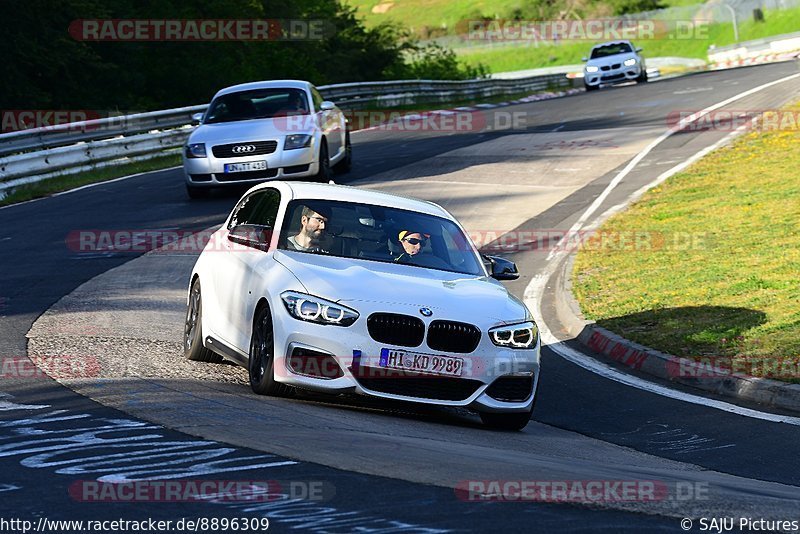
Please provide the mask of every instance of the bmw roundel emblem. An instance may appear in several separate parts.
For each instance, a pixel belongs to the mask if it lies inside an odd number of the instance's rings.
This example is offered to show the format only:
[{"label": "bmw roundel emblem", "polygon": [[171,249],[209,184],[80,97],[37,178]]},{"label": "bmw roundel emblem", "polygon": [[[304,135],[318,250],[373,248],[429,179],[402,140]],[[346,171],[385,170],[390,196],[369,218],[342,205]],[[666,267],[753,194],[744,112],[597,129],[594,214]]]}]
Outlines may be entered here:
[{"label": "bmw roundel emblem", "polygon": [[424,307],[419,310],[422,315],[426,317],[429,317],[433,315],[433,311],[430,308]]}]

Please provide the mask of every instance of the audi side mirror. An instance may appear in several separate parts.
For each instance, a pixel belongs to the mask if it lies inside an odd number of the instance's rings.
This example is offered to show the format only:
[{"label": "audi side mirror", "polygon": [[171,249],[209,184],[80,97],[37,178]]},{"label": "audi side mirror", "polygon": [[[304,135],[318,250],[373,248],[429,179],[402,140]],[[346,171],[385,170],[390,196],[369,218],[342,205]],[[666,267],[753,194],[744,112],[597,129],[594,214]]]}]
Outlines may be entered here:
[{"label": "audi side mirror", "polygon": [[333,102],[329,101],[323,101],[320,105],[320,110],[325,111],[329,111],[334,109],[335,108],[335,104]]},{"label": "audi side mirror", "polygon": [[191,115],[191,118],[192,124],[201,124],[203,117],[204,113],[196,113]]}]

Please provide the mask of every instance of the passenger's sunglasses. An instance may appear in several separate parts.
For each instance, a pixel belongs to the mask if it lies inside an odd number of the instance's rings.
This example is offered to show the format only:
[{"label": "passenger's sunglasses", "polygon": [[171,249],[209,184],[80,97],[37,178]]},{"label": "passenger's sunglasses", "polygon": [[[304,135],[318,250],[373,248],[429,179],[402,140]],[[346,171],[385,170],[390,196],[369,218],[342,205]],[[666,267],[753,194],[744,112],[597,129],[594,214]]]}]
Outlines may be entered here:
[{"label": "passenger's sunglasses", "polygon": [[427,240],[425,239],[409,238],[405,238],[404,241],[405,241],[412,245],[420,245],[420,244],[424,246]]}]

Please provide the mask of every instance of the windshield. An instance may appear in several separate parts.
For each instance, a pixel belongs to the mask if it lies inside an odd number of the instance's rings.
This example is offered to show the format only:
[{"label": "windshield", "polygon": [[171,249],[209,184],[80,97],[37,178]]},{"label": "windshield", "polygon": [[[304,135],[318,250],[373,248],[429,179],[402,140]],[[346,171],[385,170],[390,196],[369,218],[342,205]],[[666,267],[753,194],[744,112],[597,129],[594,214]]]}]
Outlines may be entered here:
[{"label": "windshield", "polygon": [[632,52],[631,46],[626,43],[618,43],[611,45],[605,45],[593,49],[591,55],[591,59],[601,58],[614,55]]},{"label": "windshield", "polygon": [[275,88],[271,89],[261,89],[231,93],[220,96],[213,100],[205,117],[205,123],[209,124],[253,119],[279,117],[309,114],[308,100],[304,90],[284,88]]},{"label": "windshield", "polygon": [[321,200],[296,200],[289,203],[278,248],[285,250],[423,267],[478,276],[486,276],[474,246],[455,223],[449,220],[431,215],[380,206]]}]

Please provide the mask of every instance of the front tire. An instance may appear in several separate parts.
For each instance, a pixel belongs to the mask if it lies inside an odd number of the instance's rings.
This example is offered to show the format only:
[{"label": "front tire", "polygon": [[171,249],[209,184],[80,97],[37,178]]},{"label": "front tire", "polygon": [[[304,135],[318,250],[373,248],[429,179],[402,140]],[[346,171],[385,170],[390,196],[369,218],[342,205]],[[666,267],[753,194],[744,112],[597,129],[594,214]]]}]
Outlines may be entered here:
[{"label": "front tire", "polygon": [[480,417],[484,425],[490,428],[501,430],[514,431],[519,431],[525,428],[532,416],[533,410],[533,405],[530,410],[520,413],[506,413],[480,412]]},{"label": "front tire", "polygon": [[289,387],[274,380],[274,340],[271,314],[268,305],[264,304],[257,309],[253,325],[253,332],[251,338],[248,369],[251,388],[258,395],[286,396],[290,391]]},{"label": "front tire", "polygon": [[208,198],[210,194],[210,190],[207,188],[203,188],[192,186],[187,184],[186,187],[187,194],[191,200],[197,199]]},{"label": "front tire", "polygon": [[647,83],[648,81],[648,77],[647,73],[645,69],[642,69],[641,73],[640,73],[639,77],[636,78],[637,83]]},{"label": "front tire", "polygon": [[352,167],[352,148],[350,138],[350,133],[351,132],[347,131],[345,141],[345,157],[339,162],[334,166],[334,170],[337,174],[341,174],[346,173],[350,171]]},{"label": "front tire", "polygon": [[585,88],[586,91],[588,92],[596,90],[599,88],[599,85],[594,85],[584,84]]},{"label": "front tire", "polygon": [[184,356],[187,360],[211,363],[219,363],[223,361],[223,358],[205,347],[202,340],[202,303],[200,282],[197,278],[191,286],[185,322],[184,335]]},{"label": "front tire", "polygon": [[318,173],[313,178],[314,181],[322,183],[328,183],[331,178],[331,173],[330,160],[329,160],[327,143],[323,140],[320,148],[319,165]]}]

